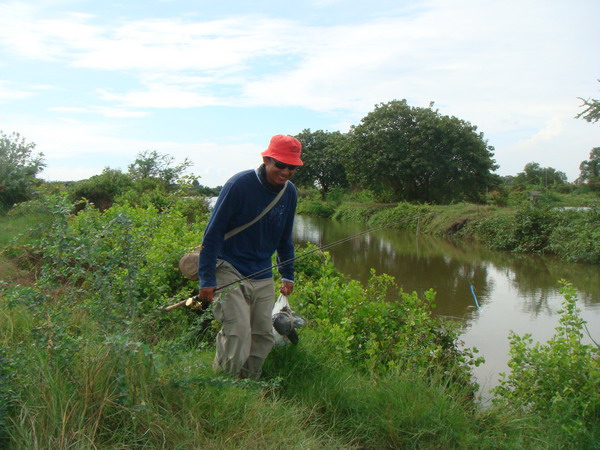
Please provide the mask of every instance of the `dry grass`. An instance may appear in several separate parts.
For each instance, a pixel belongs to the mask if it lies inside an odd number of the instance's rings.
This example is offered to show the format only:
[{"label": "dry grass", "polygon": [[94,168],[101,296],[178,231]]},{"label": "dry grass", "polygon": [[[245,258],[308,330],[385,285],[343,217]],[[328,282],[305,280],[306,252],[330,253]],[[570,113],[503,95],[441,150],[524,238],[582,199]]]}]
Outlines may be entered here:
[{"label": "dry grass", "polygon": [[15,262],[0,255],[0,280],[7,282],[11,284],[16,284],[28,286],[32,286],[35,282],[34,274],[29,271],[19,268]]}]

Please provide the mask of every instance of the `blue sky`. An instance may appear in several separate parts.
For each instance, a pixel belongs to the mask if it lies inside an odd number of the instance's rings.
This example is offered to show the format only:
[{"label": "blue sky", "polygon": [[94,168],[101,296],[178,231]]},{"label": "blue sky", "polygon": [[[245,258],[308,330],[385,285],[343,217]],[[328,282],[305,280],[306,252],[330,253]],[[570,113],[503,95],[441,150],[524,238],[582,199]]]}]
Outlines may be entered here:
[{"label": "blue sky", "polygon": [[599,26],[600,4],[597,0],[493,1],[482,0],[350,1],[339,0],[285,1],[238,1],[128,0],[116,1],[50,0],[0,1],[0,131],[18,133],[37,144],[36,150],[44,153],[47,166],[40,177],[50,180],[79,180],[98,174],[106,167],[125,169],[141,151],[153,150],[195,163],[191,170],[205,186],[220,186],[234,173],[260,164],[260,154],[273,134],[296,134],[305,129],[347,132],[379,103],[406,98],[410,105],[426,107],[432,100],[442,114],[453,115],[475,124],[493,147],[499,175],[515,174],[532,161],[564,171],[572,181],[579,175],[579,165],[600,142],[600,126],[573,118],[581,110],[579,97],[598,98],[600,89]]}]

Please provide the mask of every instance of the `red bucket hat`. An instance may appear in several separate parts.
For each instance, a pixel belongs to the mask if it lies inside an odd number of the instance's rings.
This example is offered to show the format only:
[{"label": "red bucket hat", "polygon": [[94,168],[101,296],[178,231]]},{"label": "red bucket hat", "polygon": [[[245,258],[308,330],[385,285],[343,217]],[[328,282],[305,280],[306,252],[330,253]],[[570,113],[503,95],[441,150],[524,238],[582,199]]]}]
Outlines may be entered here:
[{"label": "red bucket hat", "polygon": [[293,137],[285,135],[276,135],[271,138],[269,147],[260,154],[264,157],[270,157],[287,164],[298,166],[304,165],[300,158],[302,149],[301,143]]}]

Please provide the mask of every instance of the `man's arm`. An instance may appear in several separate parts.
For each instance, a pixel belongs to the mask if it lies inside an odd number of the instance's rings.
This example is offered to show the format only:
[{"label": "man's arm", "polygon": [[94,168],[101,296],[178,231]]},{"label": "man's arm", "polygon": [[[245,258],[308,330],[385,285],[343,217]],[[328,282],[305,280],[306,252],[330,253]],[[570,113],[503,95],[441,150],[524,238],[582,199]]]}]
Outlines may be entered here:
[{"label": "man's arm", "polygon": [[216,261],[224,242],[224,236],[233,210],[235,206],[235,194],[232,189],[232,183],[226,183],[222,190],[216,203],[204,233],[201,251],[199,261],[200,297],[205,300],[211,301],[213,300],[217,283],[215,274],[216,266]]}]

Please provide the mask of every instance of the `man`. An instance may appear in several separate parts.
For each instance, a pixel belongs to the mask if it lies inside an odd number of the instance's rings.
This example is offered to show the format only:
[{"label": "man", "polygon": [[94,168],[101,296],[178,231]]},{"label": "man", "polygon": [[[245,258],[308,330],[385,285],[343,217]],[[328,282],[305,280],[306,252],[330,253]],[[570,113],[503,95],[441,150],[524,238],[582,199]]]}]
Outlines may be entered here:
[{"label": "man", "polygon": [[[222,189],[205,230],[199,264],[200,296],[203,300],[213,301],[216,288],[249,276],[244,282],[231,285],[218,294],[219,298],[213,309],[215,318],[223,324],[217,336],[214,367],[227,373],[234,377],[258,379],[261,374],[263,363],[275,343],[272,333],[272,312],[275,291],[271,267],[273,253],[277,252],[278,261],[288,261],[294,258],[292,230],[298,192],[289,180],[301,163],[301,143],[293,137],[282,135],[272,136],[268,149],[261,153],[264,162],[258,169],[243,171],[233,176]],[[281,293],[287,296],[292,293],[294,285],[294,266],[291,262],[278,268],[282,278]],[[285,188],[283,196],[267,214],[254,224],[228,239],[224,239],[226,233],[255,219],[275,198]]]}]

